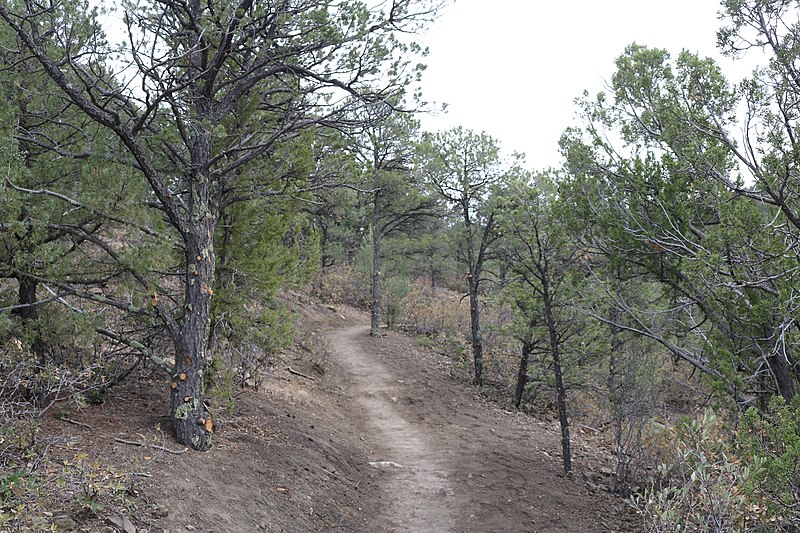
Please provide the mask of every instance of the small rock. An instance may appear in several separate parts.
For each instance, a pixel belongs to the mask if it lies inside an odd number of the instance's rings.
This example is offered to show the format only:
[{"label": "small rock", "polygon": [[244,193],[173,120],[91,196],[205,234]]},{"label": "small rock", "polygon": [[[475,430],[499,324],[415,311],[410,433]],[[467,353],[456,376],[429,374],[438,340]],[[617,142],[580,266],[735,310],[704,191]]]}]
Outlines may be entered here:
[{"label": "small rock", "polygon": [[125,533],[136,533],[137,531],[134,525],[130,521],[127,517],[120,515],[114,515],[106,518],[106,523],[112,526],[118,531]]},{"label": "small rock", "polygon": [[168,516],[169,512],[167,507],[161,504],[154,504],[151,514],[154,518],[163,518]]},{"label": "small rock", "polygon": [[378,468],[385,467],[400,468],[404,468],[399,464],[395,462],[389,461],[375,461],[373,462],[369,462],[369,465]]},{"label": "small rock", "polygon": [[61,531],[68,531],[73,530],[77,527],[77,523],[74,520],[67,516],[62,516],[54,519],[53,524]]},{"label": "small rock", "polygon": [[194,531],[196,529],[195,527],[191,525],[187,525],[186,528],[189,531]]}]

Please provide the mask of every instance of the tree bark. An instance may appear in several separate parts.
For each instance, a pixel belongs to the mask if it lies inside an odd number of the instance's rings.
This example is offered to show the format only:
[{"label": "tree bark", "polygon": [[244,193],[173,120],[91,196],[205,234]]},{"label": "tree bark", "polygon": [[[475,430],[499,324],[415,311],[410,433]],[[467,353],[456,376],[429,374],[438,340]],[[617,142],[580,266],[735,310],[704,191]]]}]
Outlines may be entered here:
[{"label": "tree bark", "polygon": [[12,311],[12,315],[17,316],[24,321],[36,320],[37,316],[37,312],[34,305],[37,300],[37,282],[29,277],[24,275],[17,276],[18,286],[18,303],[20,306]]},{"label": "tree bark", "polygon": [[552,358],[556,390],[558,415],[561,431],[562,457],[563,467],[566,474],[571,477],[573,471],[571,455],[570,430],[566,403],[567,393],[563,380],[561,361],[560,344],[556,320],[553,312],[549,281],[547,273],[543,271],[542,280],[542,290],[544,311],[549,335],[550,349]]},{"label": "tree bark", "polygon": [[[189,172],[189,215],[182,235],[186,246],[186,277],[184,285],[184,320],[179,334],[173,337],[176,350],[176,375],[171,384],[171,413],[177,441],[199,451],[209,450],[212,445],[213,422],[207,412],[203,399],[204,372],[210,365],[210,355],[207,350],[211,321],[211,298],[215,281],[216,259],[214,245],[214,236],[219,217],[219,204],[212,206],[212,182],[210,164],[212,155],[213,101],[208,97],[205,85],[202,81],[203,61],[200,34],[192,35],[196,45],[189,55],[190,69],[198,73],[196,85],[190,87],[193,99],[192,134],[187,143],[191,158]],[[192,0],[189,4],[189,11],[200,21],[201,6],[199,0]]]},{"label": "tree bark", "polygon": [[[796,393],[794,377],[788,361],[791,356],[791,352],[787,346],[786,352],[774,351],[765,357],[765,361],[774,379],[777,392],[785,399],[787,403],[792,401]],[[775,334],[766,327],[763,333],[764,338],[770,338]]]},{"label": "tree bark", "polygon": [[622,343],[620,339],[621,329],[615,325],[620,318],[620,311],[615,307],[611,309],[609,330],[610,340],[609,369],[607,385],[608,389],[608,399],[612,410],[614,429],[614,441],[613,452],[616,458],[614,486],[615,492],[619,492],[627,479],[627,462],[622,448],[623,426],[623,390],[620,382],[619,353],[622,349]]},{"label": "tree bark", "polygon": [[480,324],[479,302],[478,283],[474,276],[470,274],[469,287],[470,315],[472,343],[474,360],[475,386],[482,387],[484,383],[483,368],[483,353],[482,334]]},{"label": "tree bark", "polygon": [[371,330],[370,334],[373,336],[381,336],[380,326],[381,322],[381,304],[382,300],[381,285],[381,260],[380,256],[381,252],[380,208],[380,189],[375,191],[373,198],[372,229],[373,258],[372,285],[371,320]]},{"label": "tree bark", "polygon": [[469,198],[465,196],[462,200],[463,217],[467,240],[466,246],[468,269],[468,284],[470,311],[471,336],[473,352],[474,368],[474,384],[480,388],[484,385],[483,366],[483,353],[482,334],[480,324],[479,295],[479,279],[481,271],[480,259],[482,256],[479,252],[476,259],[474,227],[472,223],[469,207]]},{"label": "tree bark", "polygon": [[171,413],[177,442],[201,451],[208,450],[212,445],[213,424],[203,402],[203,378],[208,356],[206,350],[210,327],[211,299],[215,265],[212,216],[205,216],[196,226],[192,236],[187,241],[187,277],[185,287],[185,319],[178,336],[173,339],[176,350],[176,373],[171,384]]},{"label": "tree bark", "polygon": [[774,377],[778,392],[788,403],[794,398],[796,393],[794,381],[786,358],[780,352],[767,357],[768,365]]},{"label": "tree bark", "polygon": [[530,355],[533,349],[533,341],[529,338],[524,340],[522,344],[520,361],[518,370],[516,386],[514,398],[514,404],[516,408],[520,407],[526,386],[528,382],[528,367]]},{"label": "tree bark", "polygon": [[[18,285],[18,303],[20,306],[11,312],[20,318],[28,326],[38,318],[38,313],[35,304],[38,302],[37,293],[38,282],[30,277],[22,274],[17,277]],[[40,367],[44,367],[47,362],[44,343],[37,326],[31,345],[31,349]]]}]

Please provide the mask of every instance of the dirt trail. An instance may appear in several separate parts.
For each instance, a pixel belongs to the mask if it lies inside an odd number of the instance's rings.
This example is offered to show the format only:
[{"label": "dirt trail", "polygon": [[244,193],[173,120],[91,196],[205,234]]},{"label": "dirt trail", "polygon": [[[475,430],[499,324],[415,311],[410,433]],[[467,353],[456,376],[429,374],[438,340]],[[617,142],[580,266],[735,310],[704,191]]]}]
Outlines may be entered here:
[{"label": "dirt trail", "polygon": [[[284,355],[261,389],[238,397],[235,411],[222,418],[215,448],[209,452],[173,454],[117,442],[116,437],[175,448],[165,424],[164,382],[142,370],[140,377],[113,390],[104,403],[69,413],[69,417],[85,425],[66,424],[53,413],[45,430],[65,446],[56,448],[67,462],[80,450],[123,471],[142,473],[135,481],[135,506],[124,511],[140,531],[183,533],[311,533],[315,532],[370,533],[415,532],[446,533],[539,533],[637,531],[636,524],[625,503],[581,481],[582,469],[603,451],[576,437],[573,444],[578,479],[570,481],[561,473],[558,423],[513,412],[481,396],[472,386],[456,378],[451,359],[418,345],[415,339],[392,332],[381,338],[369,337],[364,313],[306,304],[305,345]],[[82,523],[81,531],[105,531],[104,514],[92,517],[68,502],[60,512]],[[329,342],[334,348],[333,356],[327,358]]]},{"label": "dirt trail", "polygon": [[368,443],[374,450],[374,457],[370,457],[370,465],[386,474],[384,490],[395,496],[376,522],[385,524],[390,531],[414,532],[433,531],[444,533],[453,532],[453,516],[447,500],[453,493],[446,470],[440,462],[440,451],[428,443],[429,438],[422,429],[402,416],[397,404],[397,389],[404,381],[387,369],[359,344],[360,339],[369,333],[369,327],[356,326],[331,333],[329,337],[335,348],[335,362],[348,373],[352,382],[350,393],[357,404],[363,408],[363,418],[368,430]]},{"label": "dirt trail", "polygon": [[380,339],[369,337],[367,326],[345,327],[327,334],[334,348],[333,369],[349,397],[350,414],[363,429],[374,473],[372,483],[381,489],[368,497],[379,499],[375,506],[383,511],[368,521],[368,532],[597,532],[633,530],[626,520],[624,504],[606,494],[588,492],[583,483],[566,479],[560,472],[557,427],[552,423],[535,421],[489,404],[473,390],[449,377],[449,362],[440,356],[416,347],[412,339],[392,333]]}]

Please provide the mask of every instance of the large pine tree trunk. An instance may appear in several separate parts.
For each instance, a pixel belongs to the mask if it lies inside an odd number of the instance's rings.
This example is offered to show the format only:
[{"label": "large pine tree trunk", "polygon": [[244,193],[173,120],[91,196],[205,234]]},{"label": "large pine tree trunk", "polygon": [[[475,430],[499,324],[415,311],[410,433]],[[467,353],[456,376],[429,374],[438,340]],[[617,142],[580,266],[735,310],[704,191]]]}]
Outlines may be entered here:
[{"label": "large pine tree trunk", "polygon": [[[212,181],[210,167],[212,155],[212,101],[206,97],[201,82],[195,89],[194,111],[197,121],[193,123],[194,135],[189,143],[191,156],[191,175],[189,179],[189,215],[182,232],[186,250],[186,274],[184,292],[184,320],[179,331],[173,332],[176,354],[176,373],[171,384],[170,402],[172,419],[177,441],[199,451],[209,450],[212,445],[213,423],[203,400],[204,370],[209,367],[210,357],[208,346],[211,318],[211,299],[215,282],[216,259],[214,245],[214,238],[220,207],[218,199],[212,207]],[[189,55],[193,70],[200,71],[202,62],[199,49]],[[190,0],[190,10],[199,20],[200,1]],[[199,35],[194,38],[199,47]]]},{"label": "large pine tree trunk", "polygon": [[206,349],[209,336],[212,287],[214,278],[215,262],[213,243],[213,218],[205,215],[194,227],[194,233],[187,241],[187,275],[185,291],[185,318],[178,337],[174,339],[176,351],[176,373],[171,384],[171,412],[176,438],[179,443],[190,446],[196,450],[208,450],[212,445],[213,424],[203,402],[203,378],[208,356]]}]

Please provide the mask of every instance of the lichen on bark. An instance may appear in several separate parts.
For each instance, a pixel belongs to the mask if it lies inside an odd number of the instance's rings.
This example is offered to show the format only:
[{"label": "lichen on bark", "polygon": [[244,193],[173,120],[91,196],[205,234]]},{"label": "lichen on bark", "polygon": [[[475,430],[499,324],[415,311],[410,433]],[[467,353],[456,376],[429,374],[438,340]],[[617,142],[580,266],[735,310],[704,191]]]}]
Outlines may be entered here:
[{"label": "lichen on bark", "polygon": [[198,407],[196,398],[190,401],[182,404],[177,407],[175,413],[175,418],[180,420],[184,420],[188,419],[190,413]]}]

